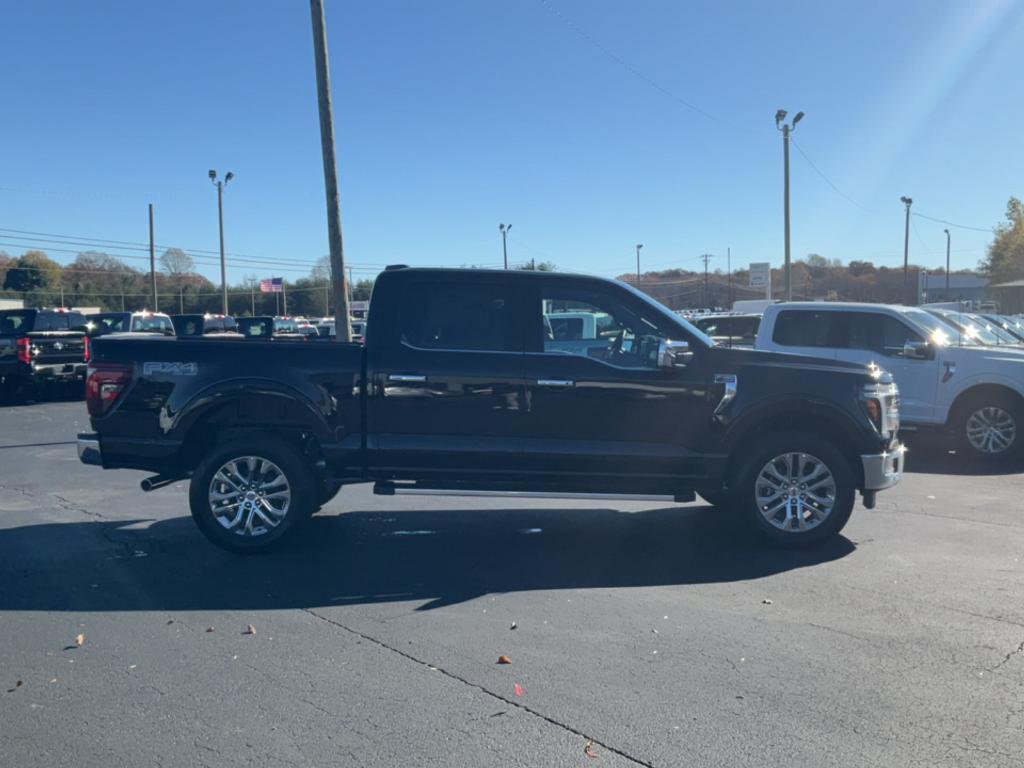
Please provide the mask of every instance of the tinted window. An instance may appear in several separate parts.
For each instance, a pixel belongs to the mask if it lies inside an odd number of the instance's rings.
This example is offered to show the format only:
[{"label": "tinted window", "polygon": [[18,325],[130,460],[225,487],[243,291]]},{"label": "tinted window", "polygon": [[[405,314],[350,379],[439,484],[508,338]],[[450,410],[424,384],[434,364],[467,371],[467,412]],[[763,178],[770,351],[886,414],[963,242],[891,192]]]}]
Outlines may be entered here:
[{"label": "tinted window", "polygon": [[827,311],[799,310],[787,310],[779,313],[773,332],[773,341],[782,346],[834,348],[841,345],[837,344],[836,319],[840,313]]},{"label": "tinted window", "polygon": [[92,326],[90,330],[93,335],[101,335],[109,333],[128,331],[129,329],[128,322],[129,316],[121,313],[114,314],[102,314],[93,316],[89,319]]},{"label": "tinted window", "polygon": [[67,316],[69,330],[84,332],[88,331],[86,317],[82,314],[78,312],[70,312]]},{"label": "tinted window", "polygon": [[22,312],[16,311],[7,311],[5,312],[0,312],[0,335],[16,335],[30,332],[33,327],[33,320],[36,313],[33,311]]},{"label": "tinted window", "polygon": [[455,281],[450,283],[413,283],[408,286],[399,319],[399,337],[403,342],[418,348],[478,351],[521,351],[522,345],[515,327],[513,302],[508,285]]},{"label": "tinted window", "polygon": [[66,313],[41,313],[37,315],[34,330],[39,332],[48,331],[60,331],[68,329],[68,317]]}]

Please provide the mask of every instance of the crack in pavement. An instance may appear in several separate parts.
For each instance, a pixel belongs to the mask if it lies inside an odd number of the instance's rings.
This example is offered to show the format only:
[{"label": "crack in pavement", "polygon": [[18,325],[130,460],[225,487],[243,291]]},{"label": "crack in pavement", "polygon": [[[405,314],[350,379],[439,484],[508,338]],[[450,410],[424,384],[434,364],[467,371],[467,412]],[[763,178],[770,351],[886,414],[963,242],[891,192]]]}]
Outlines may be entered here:
[{"label": "crack in pavement", "polygon": [[1005,655],[1005,656],[999,663],[987,670],[990,672],[997,670],[1006,664],[1015,656],[1024,654],[1024,641],[1022,641],[1015,649]]},{"label": "crack in pavement", "polygon": [[101,513],[91,511],[60,495],[52,492],[51,495],[56,500],[58,505],[62,510],[76,512],[92,517],[100,519],[105,519]]},{"label": "crack in pavement", "polygon": [[424,661],[403,650],[392,646],[379,639],[349,627],[310,608],[302,608],[301,610],[317,619],[332,625],[390,652],[394,653],[421,666],[440,673],[447,678],[477,690],[494,699],[515,708],[588,741],[643,768],[655,768],[653,765],[571,726],[546,715],[528,706],[494,692],[484,686],[459,675]]}]

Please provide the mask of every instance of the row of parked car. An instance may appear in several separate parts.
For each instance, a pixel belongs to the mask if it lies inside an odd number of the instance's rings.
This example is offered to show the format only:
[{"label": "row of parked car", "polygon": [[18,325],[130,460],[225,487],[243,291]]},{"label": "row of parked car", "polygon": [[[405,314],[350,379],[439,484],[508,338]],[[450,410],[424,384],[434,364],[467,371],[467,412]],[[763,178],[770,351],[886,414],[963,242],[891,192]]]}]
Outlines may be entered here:
[{"label": "row of parked car", "polygon": [[1024,318],[969,312],[942,305],[910,307],[860,303],[799,302],[772,304],[761,313],[726,313],[697,316],[690,320],[719,344],[760,350],[797,353],[841,361],[875,364],[891,373],[900,389],[902,431],[940,432],[966,453],[993,462],[1020,456],[1024,443]]},{"label": "row of parked car", "polygon": [[[336,335],[333,317],[314,320],[298,317],[266,316],[238,317],[215,314],[168,314],[150,311],[85,313],[73,309],[44,308],[0,310],[0,397],[8,398],[34,393],[46,385],[85,380],[91,341],[99,337],[126,333],[184,337],[215,337],[223,339],[282,340],[330,340]],[[356,320],[352,325],[356,340],[361,342],[364,323]]]}]

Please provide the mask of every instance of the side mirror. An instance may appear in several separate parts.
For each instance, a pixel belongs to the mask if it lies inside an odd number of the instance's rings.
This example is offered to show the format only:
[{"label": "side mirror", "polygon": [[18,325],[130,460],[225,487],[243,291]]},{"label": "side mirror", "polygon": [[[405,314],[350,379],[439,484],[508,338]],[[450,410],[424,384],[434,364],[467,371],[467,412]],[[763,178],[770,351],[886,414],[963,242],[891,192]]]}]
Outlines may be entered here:
[{"label": "side mirror", "polygon": [[903,352],[903,358],[925,360],[934,358],[934,348],[926,342],[922,341],[908,341],[904,343]]},{"label": "side mirror", "polygon": [[684,341],[661,340],[659,343],[658,354],[658,366],[661,368],[669,368],[684,367],[691,362],[694,353],[690,349],[689,343]]}]

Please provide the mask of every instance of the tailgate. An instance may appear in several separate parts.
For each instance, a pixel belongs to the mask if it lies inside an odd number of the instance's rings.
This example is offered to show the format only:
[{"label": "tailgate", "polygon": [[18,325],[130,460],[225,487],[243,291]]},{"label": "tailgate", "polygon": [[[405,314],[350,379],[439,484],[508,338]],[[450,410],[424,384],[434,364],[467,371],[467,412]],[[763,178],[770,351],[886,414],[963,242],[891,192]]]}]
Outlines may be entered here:
[{"label": "tailgate", "polygon": [[27,334],[31,344],[33,362],[42,365],[49,365],[67,363],[83,363],[85,352],[85,335],[79,332],[56,332],[40,332]]}]

